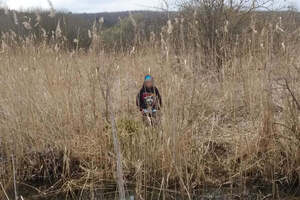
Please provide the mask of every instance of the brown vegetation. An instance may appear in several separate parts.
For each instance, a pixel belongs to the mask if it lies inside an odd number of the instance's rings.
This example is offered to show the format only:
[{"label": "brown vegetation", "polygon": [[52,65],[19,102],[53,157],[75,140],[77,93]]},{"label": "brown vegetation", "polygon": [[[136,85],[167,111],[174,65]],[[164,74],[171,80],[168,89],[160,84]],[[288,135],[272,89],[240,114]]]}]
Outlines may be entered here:
[{"label": "brown vegetation", "polygon": [[[146,198],[148,190],[157,190],[160,197],[179,192],[189,198],[198,193],[208,186],[238,188],[242,194],[247,186],[261,183],[272,186],[271,198],[278,198],[280,187],[284,185],[299,191],[300,161],[300,133],[299,112],[300,90],[299,84],[300,66],[300,29],[287,20],[283,23],[281,18],[276,17],[262,22],[254,15],[250,15],[252,20],[236,34],[229,36],[226,27],[232,23],[224,21],[222,29],[217,30],[224,36],[217,48],[223,51],[221,56],[217,52],[211,57],[198,39],[199,34],[196,17],[186,20],[182,17],[169,21],[158,36],[153,33],[151,40],[141,41],[129,51],[111,51],[107,52],[103,49],[102,32],[91,27],[93,42],[92,48],[86,53],[78,48],[70,53],[60,48],[60,40],[55,40],[53,45],[36,44],[30,35],[22,41],[21,46],[15,47],[7,42],[15,40],[13,34],[9,34],[3,39],[0,57],[0,145],[0,185],[2,189],[1,198],[5,198],[5,194],[13,185],[10,156],[14,154],[17,171],[17,185],[35,188],[37,195],[44,196],[61,190],[72,196],[75,191],[92,191],[111,185],[115,180],[116,166],[108,114],[111,110],[111,103],[115,113],[121,146],[125,185],[133,188],[140,199]],[[143,76],[150,72],[155,78],[156,83],[163,95],[164,104],[161,128],[157,129],[144,128],[141,117],[134,104],[136,94],[142,83]],[[38,183],[47,183],[47,188],[39,187]],[[111,91],[111,99],[107,98],[107,91]],[[217,57],[223,62],[216,62]]]}]

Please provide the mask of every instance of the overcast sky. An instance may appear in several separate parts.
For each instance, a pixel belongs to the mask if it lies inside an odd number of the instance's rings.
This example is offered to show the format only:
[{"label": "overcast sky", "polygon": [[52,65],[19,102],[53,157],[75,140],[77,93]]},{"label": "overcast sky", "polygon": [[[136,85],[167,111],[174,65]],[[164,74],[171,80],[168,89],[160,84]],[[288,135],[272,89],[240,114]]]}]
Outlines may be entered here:
[{"label": "overcast sky", "polygon": [[[56,9],[61,9],[74,12],[94,12],[113,11],[136,10],[151,10],[162,7],[162,0],[51,0],[53,4]],[[18,9],[39,8],[48,9],[49,7],[47,0],[0,0],[1,3],[5,5],[12,9]],[[291,4],[295,6],[300,10],[300,0],[276,0],[282,2],[280,3],[286,5]],[[286,1],[288,3],[282,3]],[[168,0],[173,1],[175,0]]]}]

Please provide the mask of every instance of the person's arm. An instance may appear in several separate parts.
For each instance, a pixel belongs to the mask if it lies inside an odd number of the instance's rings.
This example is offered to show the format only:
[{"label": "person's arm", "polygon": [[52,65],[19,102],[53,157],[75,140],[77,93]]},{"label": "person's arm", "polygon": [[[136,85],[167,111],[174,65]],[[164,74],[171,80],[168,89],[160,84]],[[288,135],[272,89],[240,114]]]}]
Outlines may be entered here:
[{"label": "person's arm", "polygon": [[142,109],[143,105],[142,106],[143,102],[142,95],[142,90],[141,92],[140,90],[136,98],[136,104],[137,106],[140,110],[141,112],[143,108]]},{"label": "person's arm", "polygon": [[162,107],[162,98],[160,94],[158,89],[156,88],[155,87],[155,91],[159,101],[159,106]]},{"label": "person's arm", "polygon": [[139,92],[136,97],[136,106],[140,108],[140,92]]}]

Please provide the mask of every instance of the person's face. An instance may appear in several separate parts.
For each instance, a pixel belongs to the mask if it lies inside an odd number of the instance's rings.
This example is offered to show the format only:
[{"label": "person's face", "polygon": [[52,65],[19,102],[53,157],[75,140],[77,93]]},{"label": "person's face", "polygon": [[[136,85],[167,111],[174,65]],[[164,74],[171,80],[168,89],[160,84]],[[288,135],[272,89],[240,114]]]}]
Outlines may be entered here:
[{"label": "person's face", "polygon": [[153,82],[151,81],[145,81],[145,85],[148,89],[149,88],[153,87]]}]

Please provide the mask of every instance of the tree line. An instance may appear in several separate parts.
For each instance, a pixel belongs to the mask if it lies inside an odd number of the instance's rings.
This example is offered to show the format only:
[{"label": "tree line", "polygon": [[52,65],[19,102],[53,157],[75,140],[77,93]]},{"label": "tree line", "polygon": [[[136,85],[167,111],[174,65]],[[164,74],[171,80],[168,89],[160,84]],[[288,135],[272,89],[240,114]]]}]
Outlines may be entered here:
[{"label": "tree line", "polygon": [[25,39],[29,37],[38,43],[46,39],[48,43],[64,40],[64,46],[69,49],[75,48],[77,47],[85,49],[89,48],[92,40],[91,33],[96,26],[98,33],[101,32],[103,44],[108,48],[116,46],[121,46],[125,48],[132,45],[136,32],[135,26],[138,26],[140,31],[139,33],[141,41],[149,38],[151,32],[159,33],[161,28],[166,23],[168,14],[165,12],[143,11],[104,13],[87,14],[85,13],[81,14],[62,12],[58,12],[51,16],[51,12],[45,11],[26,11],[19,12],[12,10],[0,9],[0,36],[3,41],[9,35],[14,37],[14,42]]}]

